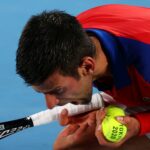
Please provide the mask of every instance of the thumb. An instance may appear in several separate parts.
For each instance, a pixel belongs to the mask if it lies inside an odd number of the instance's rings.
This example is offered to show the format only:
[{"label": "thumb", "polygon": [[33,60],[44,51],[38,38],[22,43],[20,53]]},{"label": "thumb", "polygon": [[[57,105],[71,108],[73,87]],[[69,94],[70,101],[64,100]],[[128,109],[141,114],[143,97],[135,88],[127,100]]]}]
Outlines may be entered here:
[{"label": "thumb", "polygon": [[116,120],[122,124],[127,125],[130,121],[130,117],[128,116],[118,116],[117,115]]},{"label": "thumb", "polygon": [[67,109],[63,109],[60,114],[59,117],[59,119],[60,125],[64,126],[68,124],[69,122],[69,118]]}]

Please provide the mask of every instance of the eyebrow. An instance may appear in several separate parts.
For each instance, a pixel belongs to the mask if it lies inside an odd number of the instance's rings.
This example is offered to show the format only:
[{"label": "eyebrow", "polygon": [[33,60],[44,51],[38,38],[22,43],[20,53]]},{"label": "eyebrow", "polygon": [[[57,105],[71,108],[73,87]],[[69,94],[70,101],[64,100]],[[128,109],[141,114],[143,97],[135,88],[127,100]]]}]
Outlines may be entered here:
[{"label": "eyebrow", "polygon": [[57,91],[59,88],[63,89],[63,87],[58,87],[60,86],[56,87],[55,87],[51,89],[44,92],[36,90],[36,92],[41,93],[47,94],[48,93]]},{"label": "eyebrow", "polygon": [[52,90],[44,91],[40,91],[36,90],[36,92],[41,93],[47,94],[48,93],[54,91],[54,89],[50,89]]}]

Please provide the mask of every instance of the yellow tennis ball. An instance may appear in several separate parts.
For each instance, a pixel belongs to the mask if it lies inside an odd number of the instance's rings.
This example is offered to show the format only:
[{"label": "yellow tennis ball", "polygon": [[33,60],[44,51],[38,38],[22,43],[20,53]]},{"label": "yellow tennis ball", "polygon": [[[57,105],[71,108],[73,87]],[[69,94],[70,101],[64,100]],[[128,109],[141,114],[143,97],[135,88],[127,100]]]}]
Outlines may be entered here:
[{"label": "yellow tennis ball", "polygon": [[119,107],[111,105],[110,104],[107,108],[107,112],[106,115],[109,116],[113,117],[120,116],[125,116],[125,113],[123,109]]},{"label": "yellow tennis ball", "polygon": [[123,109],[120,108],[115,106],[109,106],[107,110],[107,112],[105,118],[103,119],[102,126],[102,130],[105,137],[108,141],[114,142],[118,142],[124,138],[127,132],[127,127],[124,125],[118,122],[115,118],[117,116],[125,116],[125,111],[124,113]]}]

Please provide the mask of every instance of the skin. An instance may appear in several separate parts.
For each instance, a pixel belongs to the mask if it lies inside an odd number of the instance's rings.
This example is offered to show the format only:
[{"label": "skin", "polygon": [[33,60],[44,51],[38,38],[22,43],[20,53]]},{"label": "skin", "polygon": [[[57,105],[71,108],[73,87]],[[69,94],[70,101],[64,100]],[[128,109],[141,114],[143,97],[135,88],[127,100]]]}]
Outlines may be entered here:
[{"label": "skin", "polygon": [[101,124],[105,116],[107,109],[107,108],[103,109],[101,111],[97,111],[96,116],[96,120],[97,124],[95,132],[95,136],[97,137],[99,144],[105,146],[113,148],[115,148],[119,147],[129,139],[137,135],[139,131],[140,125],[138,121],[138,120],[133,117],[128,116],[122,117],[119,116],[115,119],[119,122],[125,125],[126,125],[128,130],[126,135],[124,139],[119,142],[115,143],[109,142],[104,138],[101,127]]},{"label": "skin", "polygon": [[78,68],[78,72],[80,76],[80,79],[78,80],[73,77],[68,76],[64,76],[59,73],[59,71],[56,71],[50,76],[40,85],[36,86],[34,85],[32,86],[36,91],[44,94],[48,108],[52,108],[56,105],[63,105],[69,102],[76,104],[87,103],[91,100],[92,90],[92,85],[93,81],[99,78],[103,78],[109,76],[108,65],[107,59],[101,47],[99,42],[95,37],[91,37],[92,40],[95,45],[96,49],[96,55],[94,58],[90,57],[84,57],[82,61],[82,63]]},{"label": "skin", "polygon": [[[77,149],[77,150],[81,149],[85,149],[90,148],[91,150],[93,146],[99,146],[99,144],[96,138],[94,133],[95,133],[96,120],[95,115],[96,115],[96,111],[94,111],[88,114],[84,114],[76,117],[70,117],[69,120],[70,123],[69,124],[59,135],[57,139],[54,144],[54,149],[57,150]],[[86,144],[89,143],[90,143],[90,145]],[[62,121],[65,123],[64,120]],[[66,122],[67,120],[67,119],[65,120]],[[90,139],[89,137],[90,134]]]},{"label": "skin", "polygon": [[[59,71],[55,72],[45,80],[42,84],[37,86],[33,85],[33,87],[36,91],[45,94],[46,103],[48,108],[52,108],[57,105],[63,105],[69,102],[76,104],[84,104],[90,102],[92,94],[92,84],[94,80],[99,79],[113,79],[109,69],[109,65],[107,59],[97,38],[95,37],[91,37],[91,41],[92,40],[96,48],[96,55],[94,58],[90,57],[84,57],[82,63],[78,68],[78,72],[80,76],[79,80],[69,76],[64,76],[59,73]],[[121,142],[117,143],[112,143],[107,141],[104,137],[101,130],[101,123],[105,115],[106,109],[103,109],[85,114],[81,116],[72,117],[68,117],[68,113],[67,110],[63,110],[60,116],[60,125],[68,125],[58,136],[54,144],[54,150],[73,149],[85,149],[92,145],[92,148],[99,149],[100,145],[109,147],[114,148],[118,147],[124,143],[127,140],[132,137],[137,135],[139,131],[140,125],[138,121],[134,118],[129,116],[121,117],[119,118],[119,122],[123,123],[128,127],[128,131],[126,136]]]},{"label": "skin", "polygon": [[77,150],[79,149],[84,150],[90,149],[90,146],[92,146],[92,149],[98,150],[102,150],[106,148],[106,147],[114,149],[119,147],[129,139],[137,135],[139,131],[140,126],[138,121],[134,118],[129,116],[122,117],[118,117],[118,121],[123,124],[127,126],[128,130],[128,131],[125,138],[121,141],[117,143],[108,142],[105,138],[102,133],[101,124],[105,116],[107,109],[108,108],[101,108],[101,109],[87,114],[82,116],[82,115],[75,117],[67,117],[67,111],[65,110],[60,116],[60,124],[63,125],[68,125],[58,136],[54,144],[54,150],[65,150],[69,148],[73,150],[77,148]]}]

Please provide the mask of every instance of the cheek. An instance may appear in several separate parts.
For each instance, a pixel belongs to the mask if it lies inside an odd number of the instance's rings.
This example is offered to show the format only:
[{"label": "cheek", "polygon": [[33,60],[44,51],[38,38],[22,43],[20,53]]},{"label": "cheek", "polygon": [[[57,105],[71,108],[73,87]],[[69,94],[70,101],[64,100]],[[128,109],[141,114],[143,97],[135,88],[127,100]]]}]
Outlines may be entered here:
[{"label": "cheek", "polygon": [[82,90],[80,91],[84,93],[81,94],[87,95],[91,94],[92,88],[92,79],[87,79],[89,80],[85,79],[87,80],[82,81],[79,88]]},{"label": "cheek", "polygon": [[84,86],[82,82],[76,82],[74,83],[75,82],[71,83],[70,90],[75,93],[79,93],[81,90],[82,92],[82,90]]},{"label": "cheek", "polygon": [[85,92],[86,94],[87,88],[87,84],[81,81],[76,83],[71,83],[69,90],[71,94],[72,92],[72,94],[77,96],[84,95]]},{"label": "cheek", "polygon": [[67,85],[65,93],[61,96],[65,97],[73,97],[78,95],[81,90],[81,86],[73,82],[72,82]]},{"label": "cheek", "polygon": [[79,96],[88,95],[86,94],[91,93],[92,87],[92,79],[90,78],[85,78],[83,79],[82,77],[82,79],[78,81],[74,80],[71,80],[66,84],[67,88],[65,95],[65,96],[67,95],[68,97],[72,95],[73,97],[73,95],[75,96]]}]

